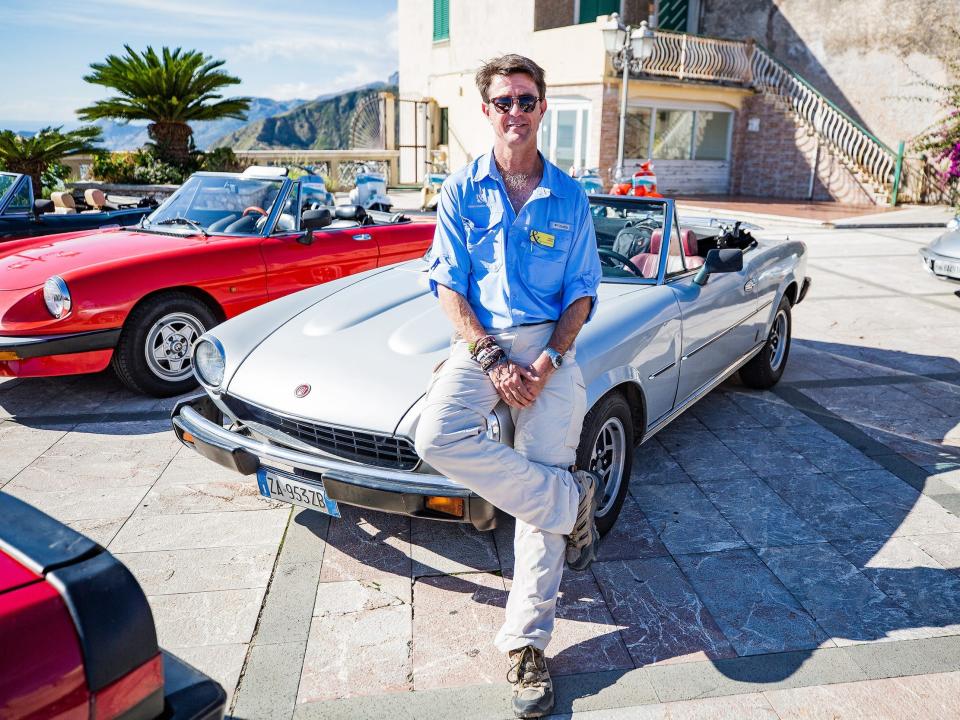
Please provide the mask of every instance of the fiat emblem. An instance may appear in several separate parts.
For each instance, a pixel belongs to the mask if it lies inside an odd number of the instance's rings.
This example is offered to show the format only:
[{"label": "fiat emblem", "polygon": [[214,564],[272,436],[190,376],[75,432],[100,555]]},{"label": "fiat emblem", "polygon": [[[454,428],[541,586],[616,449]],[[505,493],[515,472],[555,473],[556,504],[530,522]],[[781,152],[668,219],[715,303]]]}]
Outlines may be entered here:
[{"label": "fiat emblem", "polygon": [[309,394],[311,390],[311,386],[308,384],[300,384],[295,390],[295,396],[298,398],[302,398]]}]

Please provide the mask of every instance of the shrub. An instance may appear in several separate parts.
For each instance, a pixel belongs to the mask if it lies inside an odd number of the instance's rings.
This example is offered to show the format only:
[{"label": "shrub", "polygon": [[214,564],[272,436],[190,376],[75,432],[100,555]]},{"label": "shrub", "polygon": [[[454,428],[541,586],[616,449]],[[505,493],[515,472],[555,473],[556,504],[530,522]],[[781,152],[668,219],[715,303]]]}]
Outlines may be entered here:
[{"label": "shrub", "polygon": [[202,159],[200,165],[203,170],[215,172],[238,172],[242,169],[242,165],[231,147],[219,147],[201,154]]}]

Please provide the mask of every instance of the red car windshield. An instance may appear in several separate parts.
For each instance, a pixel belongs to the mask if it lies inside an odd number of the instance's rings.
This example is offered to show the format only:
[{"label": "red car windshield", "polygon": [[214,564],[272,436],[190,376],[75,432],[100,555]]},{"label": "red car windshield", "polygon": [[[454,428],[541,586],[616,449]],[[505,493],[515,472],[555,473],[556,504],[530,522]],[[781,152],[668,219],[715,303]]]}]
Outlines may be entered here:
[{"label": "red car windshield", "polygon": [[283,186],[283,180],[277,180],[217,175],[193,175],[178,190],[143,222],[146,229],[164,226],[164,230],[181,227],[188,233],[202,231],[209,234],[261,234],[264,230],[269,216]]}]

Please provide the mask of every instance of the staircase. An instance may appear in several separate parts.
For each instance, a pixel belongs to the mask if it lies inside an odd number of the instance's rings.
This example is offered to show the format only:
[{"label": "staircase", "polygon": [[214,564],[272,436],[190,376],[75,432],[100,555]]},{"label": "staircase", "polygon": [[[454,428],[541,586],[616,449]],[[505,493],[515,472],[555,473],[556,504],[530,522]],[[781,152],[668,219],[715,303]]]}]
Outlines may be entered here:
[{"label": "staircase", "polygon": [[899,180],[897,169],[898,155],[821,94],[808,82],[778,61],[763,47],[751,41],[733,41],[659,30],[654,32],[654,46],[650,57],[643,61],[634,59],[630,71],[638,77],[661,76],[679,79],[729,83],[750,87],[771,97],[801,125],[820,138],[821,142],[843,163],[868,193],[879,203],[885,203],[894,192],[894,186]]}]

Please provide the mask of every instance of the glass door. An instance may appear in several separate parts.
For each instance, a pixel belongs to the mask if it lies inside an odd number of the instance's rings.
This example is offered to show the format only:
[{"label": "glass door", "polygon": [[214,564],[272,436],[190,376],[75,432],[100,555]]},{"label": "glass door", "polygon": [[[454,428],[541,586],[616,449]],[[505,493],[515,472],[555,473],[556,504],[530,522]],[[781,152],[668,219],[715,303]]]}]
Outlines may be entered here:
[{"label": "glass door", "polygon": [[572,168],[585,169],[588,155],[588,135],[590,115],[590,106],[588,102],[582,101],[556,100],[548,99],[549,106],[540,126],[539,146],[544,155],[564,172],[569,172]]}]

